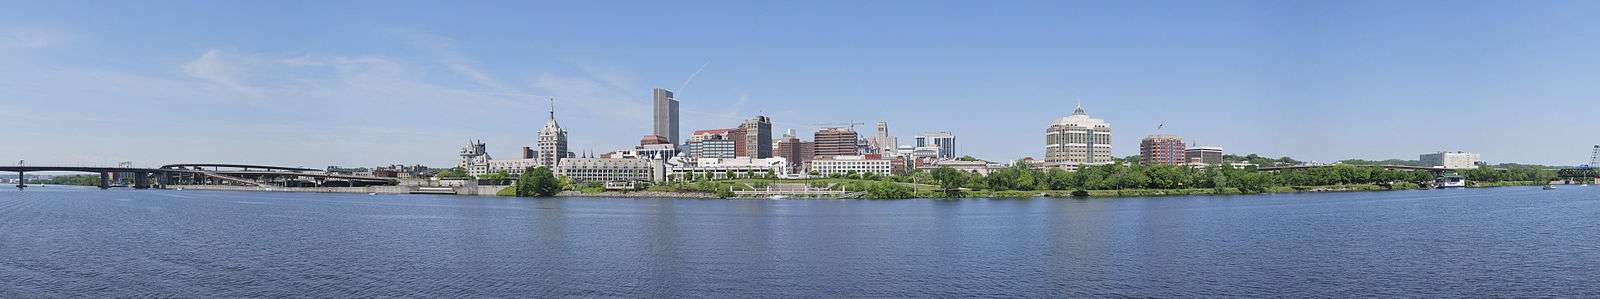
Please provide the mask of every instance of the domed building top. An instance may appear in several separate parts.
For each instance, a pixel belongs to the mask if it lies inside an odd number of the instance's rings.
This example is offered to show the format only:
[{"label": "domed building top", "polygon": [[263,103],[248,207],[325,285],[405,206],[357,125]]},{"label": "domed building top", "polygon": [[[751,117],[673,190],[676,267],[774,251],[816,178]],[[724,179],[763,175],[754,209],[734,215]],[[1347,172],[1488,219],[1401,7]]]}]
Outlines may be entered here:
[{"label": "domed building top", "polygon": [[1070,116],[1058,118],[1051,126],[1074,126],[1088,128],[1110,128],[1110,125],[1102,119],[1089,117],[1080,104]]}]

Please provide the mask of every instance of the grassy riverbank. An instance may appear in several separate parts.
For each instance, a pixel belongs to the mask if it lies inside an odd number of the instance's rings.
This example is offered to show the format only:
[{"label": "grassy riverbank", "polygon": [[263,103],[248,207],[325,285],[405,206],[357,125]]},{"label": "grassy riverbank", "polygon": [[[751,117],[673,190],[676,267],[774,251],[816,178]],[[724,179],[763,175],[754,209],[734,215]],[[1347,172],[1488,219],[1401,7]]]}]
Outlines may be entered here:
[{"label": "grassy riverbank", "polygon": [[1542,186],[1548,184],[1547,182],[1529,181],[1503,181],[1499,182],[1470,182],[1468,187],[1473,188],[1507,187],[1512,186]]}]

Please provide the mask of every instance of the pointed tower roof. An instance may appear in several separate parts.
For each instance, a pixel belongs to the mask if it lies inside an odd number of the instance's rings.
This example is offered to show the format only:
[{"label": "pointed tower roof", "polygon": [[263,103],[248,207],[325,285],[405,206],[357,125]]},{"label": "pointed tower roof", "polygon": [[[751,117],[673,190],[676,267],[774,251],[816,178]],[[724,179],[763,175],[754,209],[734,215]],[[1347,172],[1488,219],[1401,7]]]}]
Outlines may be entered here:
[{"label": "pointed tower roof", "polygon": [[550,97],[549,102],[549,117],[545,126],[545,129],[552,130],[551,132],[559,132],[560,128],[555,116],[555,99]]}]

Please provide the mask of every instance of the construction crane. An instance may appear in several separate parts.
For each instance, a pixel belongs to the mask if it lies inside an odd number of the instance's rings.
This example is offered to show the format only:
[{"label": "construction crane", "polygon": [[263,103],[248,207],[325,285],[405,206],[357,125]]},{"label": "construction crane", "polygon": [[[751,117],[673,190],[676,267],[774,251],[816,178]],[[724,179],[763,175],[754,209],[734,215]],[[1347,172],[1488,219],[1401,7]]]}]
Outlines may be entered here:
[{"label": "construction crane", "polygon": [[854,121],[849,121],[847,122],[831,122],[819,123],[811,124],[816,126],[831,127],[839,127],[848,126],[851,131],[856,131],[854,127],[859,126],[865,124],[860,122]]},{"label": "construction crane", "polygon": [[1600,145],[1594,145],[1589,166],[1592,167],[1600,167]]}]

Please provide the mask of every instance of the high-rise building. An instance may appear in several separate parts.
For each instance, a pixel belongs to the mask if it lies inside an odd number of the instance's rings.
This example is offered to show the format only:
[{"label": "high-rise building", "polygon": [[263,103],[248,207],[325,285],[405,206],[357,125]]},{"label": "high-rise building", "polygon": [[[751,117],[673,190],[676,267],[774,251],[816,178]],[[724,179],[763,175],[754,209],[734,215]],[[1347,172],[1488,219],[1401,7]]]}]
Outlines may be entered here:
[{"label": "high-rise building", "polygon": [[1080,104],[1072,115],[1060,118],[1053,122],[1046,130],[1045,165],[1075,170],[1080,166],[1109,164],[1113,162],[1111,151],[1112,128],[1106,121],[1088,116]]},{"label": "high-rise building", "polygon": [[680,138],[679,123],[679,101],[676,100],[672,92],[668,90],[656,87],[653,91],[654,113],[654,134],[666,138],[671,144],[680,145],[684,141]]},{"label": "high-rise building", "polygon": [[1218,165],[1223,163],[1222,157],[1223,153],[1223,147],[1219,146],[1208,146],[1194,145],[1185,148],[1184,156],[1188,163],[1199,163],[1209,165]]},{"label": "high-rise building", "polygon": [[889,153],[895,150],[898,146],[896,138],[889,134],[888,125],[886,121],[878,121],[876,125],[876,134],[873,138],[868,140],[867,145],[868,143],[869,152],[876,153]]},{"label": "high-rise building", "polygon": [[533,159],[536,157],[537,151],[535,151],[532,147],[528,147],[524,146],[526,147],[522,147],[522,159]]},{"label": "high-rise building", "polygon": [[750,157],[758,159],[770,158],[773,154],[772,149],[773,148],[771,131],[772,125],[769,118],[765,116],[758,116],[742,123],[737,131],[743,134],[735,134],[736,142],[738,143],[738,157]]},{"label": "high-rise building", "polygon": [[[700,130],[694,131],[684,143],[684,148],[691,160],[705,157],[705,149],[708,147],[703,143],[708,140],[719,140],[727,142],[727,158],[732,158],[734,152],[734,145],[732,141],[729,137],[736,129],[729,128],[727,129],[718,129]],[[720,150],[722,145],[720,142],[711,147]],[[720,151],[716,153],[720,155]],[[718,158],[723,158],[719,155]]]},{"label": "high-rise building", "polygon": [[858,146],[858,134],[849,128],[839,127],[834,128],[824,128],[814,133],[814,156],[850,156],[859,155]]},{"label": "high-rise building", "polygon": [[1419,155],[1419,159],[1422,165],[1426,167],[1430,167],[1450,169],[1464,169],[1475,168],[1480,160],[1479,154],[1459,151],[1451,152],[1445,151],[1435,153],[1423,154]]},{"label": "high-rise building", "polygon": [[708,139],[698,142],[699,152],[698,158],[735,158],[737,154],[736,145],[734,140],[724,139]]},{"label": "high-rise building", "polygon": [[951,132],[937,131],[939,132],[927,132],[915,137],[916,147],[932,147],[937,148],[936,159],[952,159],[956,158],[956,154],[955,138]]},{"label": "high-rise building", "polygon": [[723,137],[728,140],[732,140],[734,148],[734,153],[736,157],[749,157],[744,149],[746,148],[747,137],[746,130],[742,128],[736,128],[730,131]]},{"label": "high-rise building", "polygon": [[539,148],[537,160],[537,165],[555,169],[561,159],[573,156],[568,150],[567,131],[560,127],[555,117],[555,112],[554,99],[551,99],[550,104],[549,117],[545,126],[539,132]]},{"label": "high-rise building", "polygon": [[789,162],[790,173],[802,173],[807,162],[811,161],[815,157],[813,143],[800,140],[796,136],[794,130],[790,129],[777,143],[776,148],[776,156],[784,158]]},{"label": "high-rise building", "polygon": [[1186,158],[1186,146],[1182,138],[1174,135],[1160,134],[1156,135],[1151,135],[1141,140],[1140,147],[1140,162],[1149,165],[1159,164],[1170,165],[1179,165],[1189,162]]}]

